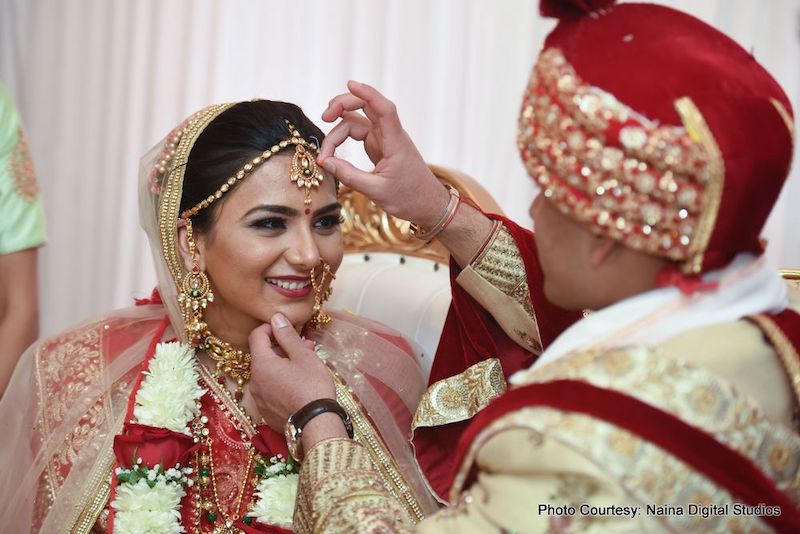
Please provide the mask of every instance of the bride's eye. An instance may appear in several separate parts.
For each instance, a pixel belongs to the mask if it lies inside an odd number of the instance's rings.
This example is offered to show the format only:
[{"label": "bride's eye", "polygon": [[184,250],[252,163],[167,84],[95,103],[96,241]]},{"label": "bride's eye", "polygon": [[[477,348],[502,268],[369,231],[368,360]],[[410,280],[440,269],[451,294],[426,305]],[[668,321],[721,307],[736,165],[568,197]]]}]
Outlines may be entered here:
[{"label": "bride's eye", "polygon": [[336,215],[332,214],[330,215],[323,216],[316,220],[314,224],[315,228],[323,230],[332,229],[340,225],[344,220],[343,215]]},{"label": "bride's eye", "polygon": [[261,218],[253,221],[250,225],[251,227],[259,229],[273,230],[286,229],[286,224],[285,219],[278,217],[269,217],[267,218]]}]

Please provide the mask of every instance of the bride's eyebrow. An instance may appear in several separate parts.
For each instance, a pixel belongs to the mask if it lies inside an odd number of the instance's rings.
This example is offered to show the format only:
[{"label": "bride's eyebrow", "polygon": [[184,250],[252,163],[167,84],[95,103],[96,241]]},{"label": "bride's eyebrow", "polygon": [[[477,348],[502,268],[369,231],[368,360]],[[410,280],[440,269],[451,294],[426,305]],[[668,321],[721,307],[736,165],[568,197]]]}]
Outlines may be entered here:
[{"label": "bride's eyebrow", "polygon": [[240,219],[243,219],[256,212],[265,212],[282,215],[289,216],[296,216],[299,212],[293,208],[287,206],[279,205],[271,205],[265,204],[256,206],[247,211]]},{"label": "bride's eyebrow", "polygon": [[[264,204],[253,207],[240,218],[243,219],[257,212],[264,212],[292,217],[299,214],[298,210],[284,205],[274,205]],[[330,212],[342,210],[342,206],[339,202],[335,202],[315,210],[312,215],[313,217]]]},{"label": "bride's eyebrow", "polygon": [[312,215],[313,217],[330,212],[337,211],[337,212],[342,209],[342,205],[338,202],[335,202],[320,208],[314,211]]}]

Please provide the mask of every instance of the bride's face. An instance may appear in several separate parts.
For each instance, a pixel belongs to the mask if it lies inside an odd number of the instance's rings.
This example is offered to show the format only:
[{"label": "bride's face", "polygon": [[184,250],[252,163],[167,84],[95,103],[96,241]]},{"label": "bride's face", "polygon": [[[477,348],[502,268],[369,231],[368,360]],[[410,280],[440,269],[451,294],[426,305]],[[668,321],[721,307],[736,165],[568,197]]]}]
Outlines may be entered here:
[{"label": "bride's face", "polygon": [[301,325],[311,318],[314,301],[310,272],[315,266],[319,281],[320,259],[329,264],[334,273],[344,257],[340,223],[340,205],[337,200],[334,179],[328,174],[318,188],[311,189],[311,205],[304,204],[305,193],[290,181],[291,154],[281,154],[270,159],[221,198],[210,232],[196,236],[199,264],[208,274],[215,297],[203,316],[213,332],[224,339],[225,331],[235,338],[268,321],[277,312],[283,313],[294,325]]}]

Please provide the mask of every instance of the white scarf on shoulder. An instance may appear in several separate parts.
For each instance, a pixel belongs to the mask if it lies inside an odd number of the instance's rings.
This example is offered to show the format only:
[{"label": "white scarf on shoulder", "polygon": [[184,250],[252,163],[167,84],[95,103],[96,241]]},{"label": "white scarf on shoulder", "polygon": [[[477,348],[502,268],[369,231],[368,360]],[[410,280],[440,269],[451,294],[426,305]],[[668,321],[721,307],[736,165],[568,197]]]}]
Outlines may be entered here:
[{"label": "white scarf on shoulder", "polygon": [[[574,324],[560,335],[539,357],[531,369],[550,363],[574,351],[632,345],[652,346],[686,331],[714,324],[735,321],[749,315],[780,312],[788,306],[787,285],[778,272],[767,264],[765,257],[741,253],[726,268],[704,274],[703,281],[717,281],[716,289],[685,295],[676,287],[657,288],[625,299],[593,313]],[[516,383],[515,378],[528,370],[523,370],[511,377],[510,383]]]}]

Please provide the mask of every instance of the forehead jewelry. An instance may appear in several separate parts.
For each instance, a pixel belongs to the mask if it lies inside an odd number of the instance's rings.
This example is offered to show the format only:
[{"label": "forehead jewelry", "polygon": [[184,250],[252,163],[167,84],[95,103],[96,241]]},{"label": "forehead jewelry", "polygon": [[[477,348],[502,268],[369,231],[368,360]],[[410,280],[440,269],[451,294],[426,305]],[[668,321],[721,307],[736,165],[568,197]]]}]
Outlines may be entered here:
[{"label": "forehead jewelry", "polygon": [[304,204],[309,206],[311,203],[310,193],[312,188],[317,188],[323,180],[323,176],[319,169],[314,156],[309,151],[307,147],[313,147],[315,155],[318,151],[318,145],[314,144],[310,144],[300,137],[299,133],[292,124],[286,121],[287,126],[293,139],[300,141],[295,146],[295,153],[292,158],[291,162],[290,177],[291,181],[295,183],[297,187],[304,190],[305,195]]},{"label": "forehead jewelry", "polygon": [[284,120],[290,135],[264,151],[246,164],[223,183],[220,188],[181,214],[181,218],[188,219],[207,207],[220,198],[239,182],[249,175],[263,163],[289,146],[294,146],[295,151],[292,157],[290,169],[290,179],[299,189],[303,189],[305,193],[304,205],[311,205],[310,195],[312,188],[318,187],[323,180],[323,176],[316,162],[315,158],[319,151],[319,143],[311,143],[305,140],[289,121]]}]

